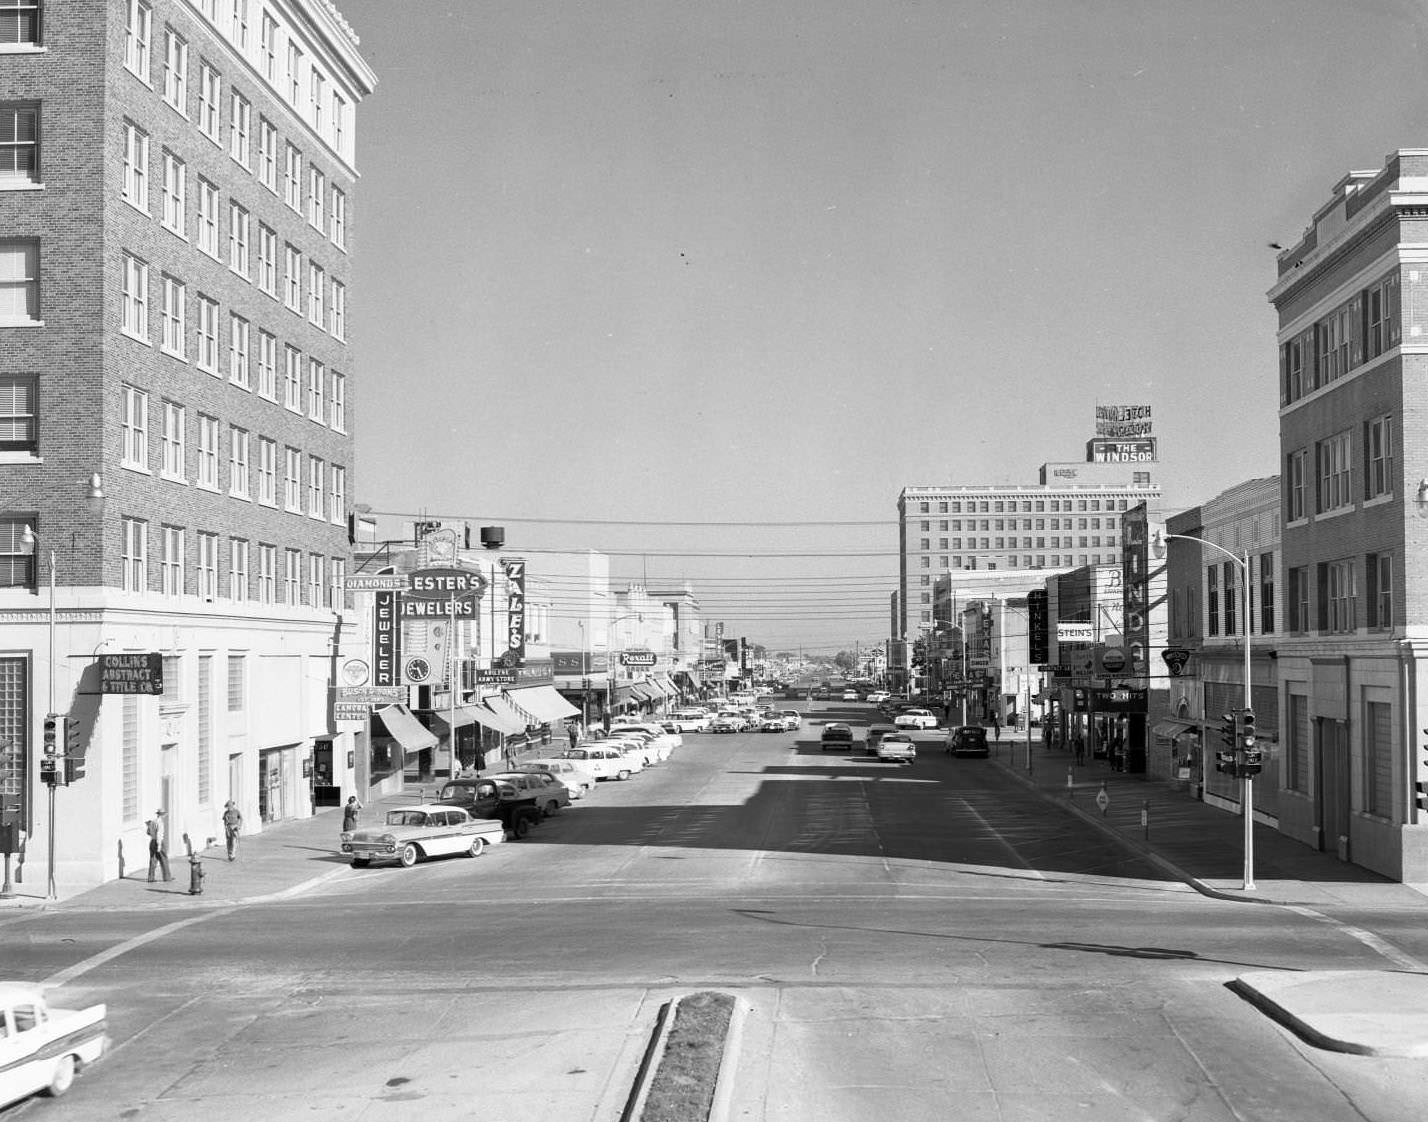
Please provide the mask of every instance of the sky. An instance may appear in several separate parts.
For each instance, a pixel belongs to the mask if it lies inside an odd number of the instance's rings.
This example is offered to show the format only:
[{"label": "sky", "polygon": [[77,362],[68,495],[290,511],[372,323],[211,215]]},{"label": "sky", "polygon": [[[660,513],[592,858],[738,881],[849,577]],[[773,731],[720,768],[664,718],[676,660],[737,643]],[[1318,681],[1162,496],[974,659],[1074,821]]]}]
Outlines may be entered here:
[{"label": "sky", "polygon": [[897,570],[896,498],[904,486],[1034,482],[1041,463],[1083,459],[1097,404],[1151,404],[1167,513],[1197,504],[1242,481],[1278,471],[1273,243],[1293,244],[1348,169],[1378,168],[1392,149],[1428,145],[1422,4],[1388,0],[701,0],[500,0],[489,2],[338,0],[379,80],[357,112],[359,185],[353,205],[356,470],[352,498],[383,513],[505,525],[508,553],[525,553],[536,577],[543,551],[607,551],[619,582],[691,583],[708,618],[775,649],[835,650],[885,638]]}]

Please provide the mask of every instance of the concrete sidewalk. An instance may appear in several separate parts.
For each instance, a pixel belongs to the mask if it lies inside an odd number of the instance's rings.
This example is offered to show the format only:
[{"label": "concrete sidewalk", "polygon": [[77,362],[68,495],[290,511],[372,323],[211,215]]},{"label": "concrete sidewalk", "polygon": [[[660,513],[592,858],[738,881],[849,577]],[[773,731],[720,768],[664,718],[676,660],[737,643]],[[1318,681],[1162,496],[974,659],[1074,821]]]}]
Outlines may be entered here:
[{"label": "concrete sidewalk", "polygon": [[[993,764],[1152,861],[1168,874],[1217,899],[1292,907],[1301,912],[1331,917],[1337,909],[1353,910],[1356,925],[1378,913],[1385,919],[1418,912],[1428,925],[1428,898],[1421,889],[1389,880],[1291,839],[1258,822],[1253,829],[1253,890],[1245,890],[1244,819],[1193,798],[1183,784],[1118,772],[1099,760],[1074,767],[1071,754],[1033,741],[1028,758],[1025,740],[993,742]],[[1428,965],[1397,949],[1371,929],[1358,932],[1397,968],[1378,971],[1254,971],[1237,977],[1231,987],[1282,1025],[1318,1047],[1355,1054],[1404,1057],[1428,1057]]]}]

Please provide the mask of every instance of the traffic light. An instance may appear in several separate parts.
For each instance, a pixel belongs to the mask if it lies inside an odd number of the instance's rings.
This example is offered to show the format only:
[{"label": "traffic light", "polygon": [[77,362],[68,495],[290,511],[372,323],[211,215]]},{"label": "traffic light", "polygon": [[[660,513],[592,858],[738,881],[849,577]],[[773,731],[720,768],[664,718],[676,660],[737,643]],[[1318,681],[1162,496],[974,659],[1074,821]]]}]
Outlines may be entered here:
[{"label": "traffic light", "polygon": [[1428,811],[1428,728],[1424,728],[1423,733],[1425,739],[1419,747],[1424,753],[1424,757],[1419,762],[1419,775],[1423,777],[1415,782],[1415,797],[1417,806],[1420,810]]},{"label": "traffic light", "polygon": [[1240,776],[1250,776],[1261,773],[1262,768],[1262,750],[1257,746],[1255,730],[1255,713],[1247,708],[1240,713],[1240,746],[1242,754]]},{"label": "traffic light", "polygon": [[86,773],[86,758],[87,744],[83,738],[80,723],[74,716],[70,715],[63,718],[64,736],[65,772],[64,783],[69,784],[83,778]]},{"label": "traffic light", "polygon": [[1254,749],[1255,745],[1255,713],[1248,708],[1240,712],[1240,747],[1246,750]]},{"label": "traffic light", "polygon": [[43,727],[43,752],[46,757],[55,757],[59,752],[58,743],[61,723],[61,717],[56,714],[50,714],[45,717]]},{"label": "traffic light", "polygon": [[1223,713],[1220,731],[1220,736],[1224,748],[1216,752],[1216,770],[1230,775],[1236,774],[1235,751],[1238,745],[1238,734],[1236,713]]}]

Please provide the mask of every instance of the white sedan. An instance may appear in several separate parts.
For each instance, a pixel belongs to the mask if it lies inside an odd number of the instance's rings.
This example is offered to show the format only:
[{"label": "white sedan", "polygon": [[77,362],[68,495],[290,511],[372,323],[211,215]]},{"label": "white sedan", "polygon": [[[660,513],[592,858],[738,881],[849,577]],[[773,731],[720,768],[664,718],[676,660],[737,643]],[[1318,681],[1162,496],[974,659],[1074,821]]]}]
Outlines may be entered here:
[{"label": "white sedan", "polygon": [[522,767],[548,772],[553,775],[570,789],[572,797],[577,798],[595,787],[596,779],[593,773],[580,767],[576,761],[555,757],[527,760]]},{"label": "white sedan", "polygon": [[937,717],[927,709],[913,708],[904,711],[894,718],[894,725],[899,728],[910,729],[936,729],[938,725]]},{"label": "white sedan", "polygon": [[628,758],[612,744],[602,744],[598,742],[580,744],[562,753],[561,758],[569,760],[595,775],[596,779],[608,779],[627,780],[633,774],[643,770],[643,760]]},{"label": "white sedan", "polygon": [[891,695],[886,691],[874,691],[868,694],[867,700],[871,703],[877,704],[889,700]]}]

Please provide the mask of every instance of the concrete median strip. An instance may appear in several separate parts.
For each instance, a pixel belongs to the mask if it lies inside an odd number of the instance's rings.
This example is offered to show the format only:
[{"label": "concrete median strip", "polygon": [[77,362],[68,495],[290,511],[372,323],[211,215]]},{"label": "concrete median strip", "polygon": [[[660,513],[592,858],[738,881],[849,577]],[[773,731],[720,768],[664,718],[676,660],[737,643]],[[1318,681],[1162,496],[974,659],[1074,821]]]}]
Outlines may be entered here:
[{"label": "concrete median strip", "polygon": [[1259,971],[1242,975],[1229,984],[1231,989],[1311,1044],[1328,1050],[1361,1055],[1415,1058],[1428,1057],[1428,977],[1396,971],[1319,971],[1301,972]]},{"label": "concrete median strip", "polygon": [[737,1060],[746,1006],[735,996],[708,990],[675,998],[662,1008],[620,1122],[721,1122],[727,1115],[731,1091],[731,1073]]}]

